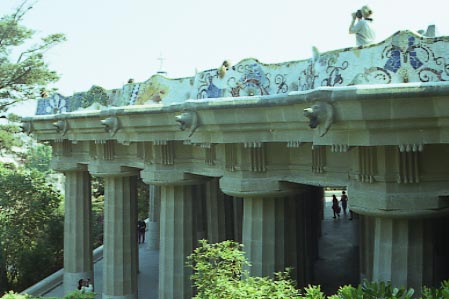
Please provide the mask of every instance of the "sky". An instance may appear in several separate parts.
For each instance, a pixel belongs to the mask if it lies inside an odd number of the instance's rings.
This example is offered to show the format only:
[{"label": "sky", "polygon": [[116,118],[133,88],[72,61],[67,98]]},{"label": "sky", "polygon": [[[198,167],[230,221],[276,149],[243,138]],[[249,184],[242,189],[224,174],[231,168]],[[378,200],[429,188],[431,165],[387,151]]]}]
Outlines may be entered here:
[{"label": "sky", "polygon": [[[120,88],[132,77],[136,82],[143,82],[160,70],[166,71],[168,76],[174,78],[194,76],[195,72],[218,67],[226,59],[235,64],[245,58],[255,58],[264,63],[271,63],[307,59],[312,56],[311,47],[316,46],[321,52],[355,46],[355,36],[347,34],[352,13],[367,3],[374,12],[373,17],[378,41],[384,40],[399,30],[413,30],[426,29],[429,24],[436,24],[438,35],[449,35],[449,20],[447,16],[448,0],[407,1],[399,0],[354,0],[328,1],[272,0],[112,0],[35,0],[34,8],[25,16],[24,24],[36,31],[36,37],[42,37],[52,33],[64,33],[68,40],[47,52],[46,59],[51,69],[55,70],[62,78],[51,87],[56,87],[62,95],[68,96],[76,92],[88,90],[92,85],[98,85],[107,89]],[[0,0],[0,15],[9,13],[22,2],[14,0]]]}]

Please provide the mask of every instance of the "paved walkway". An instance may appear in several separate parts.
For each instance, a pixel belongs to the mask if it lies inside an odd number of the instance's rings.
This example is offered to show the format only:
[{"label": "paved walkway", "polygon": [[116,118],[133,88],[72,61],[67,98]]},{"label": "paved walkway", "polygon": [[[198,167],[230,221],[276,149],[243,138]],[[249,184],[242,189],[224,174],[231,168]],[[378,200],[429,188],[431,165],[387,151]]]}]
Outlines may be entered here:
[{"label": "paved walkway", "polygon": [[[139,262],[138,289],[138,296],[142,299],[158,299],[158,277],[159,251],[155,250],[149,250],[146,248],[147,244],[139,244]],[[102,299],[103,259],[101,259],[94,264],[94,275],[95,285],[96,299]],[[49,292],[43,297],[63,297],[63,286],[61,285]]]},{"label": "paved walkway", "polygon": [[341,192],[326,193],[326,200],[324,212],[324,219],[322,222],[322,236],[319,242],[319,258],[314,267],[314,284],[321,284],[321,290],[327,295],[335,294],[339,286],[347,284],[357,285],[359,282],[358,267],[359,269],[359,261],[358,218],[354,217],[351,221],[349,215],[344,215],[342,210],[340,218],[333,219],[331,195],[334,194],[340,199]]},{"label": "paved walkway", "polygon": [[[327,294],[335,294],[339,286],[345,284],[358,284],[358,244],[357,235],[358,219],[349,220],[349,215],[343,215],[337,219],[333,219],[331,207],[331,199],[327,196],[324,214],[324,219],[322,223],[322,236],[319,243],[320,256],[314,267],[315,284],[320,284],[323,291]],[[140,271],[138,277],[139,298],[144,299],[158,299],[158,273],[159,251],[149,250],[146,248],[147,244],[141,244],[139,247],[139,255]],[[101,299],[102,292],[103,258],[94,264],[95,290],[97,294],[96,298]],[[58,297],[63,297],[63,287],[59,286],[44,296],[49,297],[55,296]],[[339,193],[335,193],[339,197]]]}]

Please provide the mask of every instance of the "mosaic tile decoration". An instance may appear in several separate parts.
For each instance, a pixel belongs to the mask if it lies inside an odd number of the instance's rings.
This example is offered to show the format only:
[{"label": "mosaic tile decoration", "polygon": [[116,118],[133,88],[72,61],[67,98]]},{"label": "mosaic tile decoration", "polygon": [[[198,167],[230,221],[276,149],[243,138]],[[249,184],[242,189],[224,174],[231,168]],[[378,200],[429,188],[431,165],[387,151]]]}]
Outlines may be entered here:
[{"label": "mosaic tile decoration", "polygon": [[[287,94],[292,91],[305,91],[324,86],[347,86],[363,84],[384,84],[418,82],[434,82],[449,81],[449,37],[425,37],[410,31],[399,31],[386,40],[373,45],[348,48],[325,52],[308,59],[274,64],[264,64],[253,58],[246,59],[230,67],[225,71],[219,68],[199,72],[193,77],[172,79],[156,74],[145,82],[125,84],[121,89],[103,90],[99,87],[67,97],[57,94],[38,101],[36,115],[63,113],[90,108],[85,106],[100,97],[104,105],[104,94],[108,96],[107,106],[145,105],[158,103],[164,105],[183,102],[190,99],[208,99],[224,97],[238,97],[242,96]],[[94,105],[93,109],[98,109],[98,105]]]}]

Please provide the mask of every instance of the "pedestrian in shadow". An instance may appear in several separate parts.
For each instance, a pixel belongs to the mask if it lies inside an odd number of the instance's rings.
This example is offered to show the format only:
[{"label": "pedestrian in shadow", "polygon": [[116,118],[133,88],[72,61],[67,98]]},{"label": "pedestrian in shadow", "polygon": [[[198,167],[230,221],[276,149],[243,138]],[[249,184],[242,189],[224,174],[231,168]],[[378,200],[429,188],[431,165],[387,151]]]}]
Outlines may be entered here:
[{"label": "pedestrian in shadow", "polygon": [[337,218],[337,216],[340,217],[340,213],[341,209],[339,205],[339,202],[334,193],[332,196],[332,206],[333,214],[333,218]]},{"label": "pedestrian in shadow", "polygon": [[84,279],[79,279],[78,284],[78,285],[77,289],[81,291],[81,290],[84,286]]},{"label": "pedestrian in shadow", "polygon": [[342,191],[341,199],[340,199],[344,215],[346,215],[347,214],[346,209],[347,211],[347,206],[348,198],[345,191]]},{"label": "pedestrian in shadow", "polygon": [[138,243],[145,243],[145,236],[146,228],[146,224],[144,220],[139,220],[138,223]]}]

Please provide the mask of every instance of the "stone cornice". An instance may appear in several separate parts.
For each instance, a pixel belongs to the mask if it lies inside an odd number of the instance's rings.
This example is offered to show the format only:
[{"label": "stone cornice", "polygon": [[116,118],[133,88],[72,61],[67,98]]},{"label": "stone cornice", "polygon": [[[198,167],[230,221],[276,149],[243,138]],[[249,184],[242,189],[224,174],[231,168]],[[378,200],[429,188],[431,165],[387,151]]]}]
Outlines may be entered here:
[{"label": "stone cornice", "polygon": [[[293,92],[288,95],[257,97],[224,98],[211,100],[189,101],[185,103],[161,107],[130,106],[85,113],[76,112],[49,116],[26,117],[23,121],[32,133],[40,140],[116,140],[121,143],[162,140],[189,140],[193,143],[232,143],[238,140],[265,142],[312,142],[318,145],[334,145],[336,140],[345,140],[345,146],[368,145],[389,145],[435,143],[449,143],[449,136],[443,132],[449,124],[449,104],[446,99],[449,92],[449,83],[411,83],[391,85],[321,88],[306,92]],[[326,130],[321,129],[325,122],[318,124],[317,129],[311,129],[309,120],[304,114],[304,109],[311,107],[317,103],[326,103],[334,109],[333,121]],[[195,112],[201,122],[195,130],[181,131],[175,117],[186,110]],[[63,130],[54,127],[57,122],[66,124]],[[380,133],[388,138],[379,138]],[[107,120],[114,120],[107,126]]]}]

